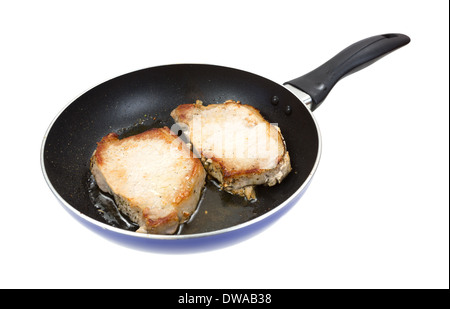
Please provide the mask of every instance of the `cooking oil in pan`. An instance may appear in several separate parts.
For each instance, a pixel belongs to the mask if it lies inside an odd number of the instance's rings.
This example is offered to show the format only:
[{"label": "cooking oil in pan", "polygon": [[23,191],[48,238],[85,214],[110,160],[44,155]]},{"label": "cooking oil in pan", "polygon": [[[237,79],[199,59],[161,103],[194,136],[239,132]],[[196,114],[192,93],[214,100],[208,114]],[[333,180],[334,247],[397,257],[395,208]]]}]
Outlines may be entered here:
[{"label": "cooking oil in pan", "polygon": [[215,183],[209,179],[207,179],[203,194],[196,211],[191,219],[180,227],[179,234],[194,234],[214,231],[228,228],[250,220],[258,216],[258,202],[251,202],[246,200],[242,197],[231,194],[219,189]]},{"label": "cooking oil in pan", "polygon": [[89,197],[93,205],[97,210],[102,217],[109,225],[127,230],[135,231],[140,227],[133,222],[125,215],[120,212],[113,198],[109,195],[100,191],[97,185],[93,176],[89,172],[88,185],[88,189]]},{"label": "cooking oil in pan", "polygon": [[[180,225],[176,234],[194,234],[218,230],[230,227],[250,220],[258,216],[256,211],[258,202],[252,202],[246,201],[241,197],[232,195],[224,191],[219,190],[211,180],[207,180],[205,187],[196,210],[192,215],[189,221]],[[122,213],[120,211],[112,196],[101,191],[98,187],[93,176],[89,172],[89,176],[87,181],[89,197],[93,206],[107,223],[112,226],[131,231],[136,231],[139,227],[136,223],[132,222],[130,218]]]}]

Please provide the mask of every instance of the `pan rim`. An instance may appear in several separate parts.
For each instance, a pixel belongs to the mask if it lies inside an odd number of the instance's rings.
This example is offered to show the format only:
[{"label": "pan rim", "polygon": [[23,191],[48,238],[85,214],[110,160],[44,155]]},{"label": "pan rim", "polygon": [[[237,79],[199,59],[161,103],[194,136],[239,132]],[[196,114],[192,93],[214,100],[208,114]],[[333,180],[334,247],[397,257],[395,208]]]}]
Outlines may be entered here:
[{"label": "pan rim", "polygon": [[[170,240],[191,239],[208,237],[227,233],[242,229],[262,221],[280,211],[292,202],[295,198],[305,191],[312,179],[318,167],[321,156],[322,148],[322,141],[320,129],[316,120],[311,110],[301,102],[301,100],[288,88],[260,75],[235,68],[211,64],[187,63],[172,64],[160,65],[131,71],[105,80],[86,90],[76,97],[62,108],[52,120],[45,133],[41,144],[40,159],[41,169],[45,180],[50,189],[60,203],[78,217],[94,225],[109,231],[120,234],[143,239]],[[94,219],[81,212],[68,203],[57,191],[53,186],[47,174],[44,159],[44,155],[47,138],[50,131],[63,112],[80,97],[87,92],[105,82],[124,75],[152,68],[167,66],[174,66],[177,65],[205,65],[225,68],[244,72],[264,78],[284,88],[296,98],[299,104],[303,105],[310,115],[316,127],[318,139],[318,145],[316,159],[312,168],[308,176],[299,188],[287,199],[266,213],[250,220],[233,226],[217,230],[201,233],[174,235],[150,234],[139,233],[122,229],[117,227],[112,226]]]}]

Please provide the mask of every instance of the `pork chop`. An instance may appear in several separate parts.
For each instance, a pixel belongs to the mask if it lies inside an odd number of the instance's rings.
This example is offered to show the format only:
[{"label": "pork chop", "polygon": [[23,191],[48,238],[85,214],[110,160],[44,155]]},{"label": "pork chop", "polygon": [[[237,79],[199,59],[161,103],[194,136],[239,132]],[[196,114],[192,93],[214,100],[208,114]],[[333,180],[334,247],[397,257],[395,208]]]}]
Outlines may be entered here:
[{"label": "pork chop", "polygon": [[194,157],[188,147],[174,134],[167,127],[152,129],[136,135],[119,140],[117,134],[111,133],[101,139],[91,159],[91,171],[100,189],[112,195],[121,211],[129,216],[131,220],[140,226],[138,232],[157,234],[173,234],[181,223],[186,222],[197,207],[205,181],[206,173],[199,159]]},{"label": "pork chop", "polygon": [[179,106],[171,112],[171,116],[179,125],[184,126],[185,133],[200,157],[208,174],[218,181],[220,185],[225,191],[245,197],[250,200],[255,199],[254,186],[263,184],[271,186],[281,182],[291,170],[290,158],[280,130],[277,126],[265,120],[257,109],[249,105],[242,104],[238,101],[229,100],[221,104],[212,104],[204,106],[200,100],[193,104],[184,104]]}]

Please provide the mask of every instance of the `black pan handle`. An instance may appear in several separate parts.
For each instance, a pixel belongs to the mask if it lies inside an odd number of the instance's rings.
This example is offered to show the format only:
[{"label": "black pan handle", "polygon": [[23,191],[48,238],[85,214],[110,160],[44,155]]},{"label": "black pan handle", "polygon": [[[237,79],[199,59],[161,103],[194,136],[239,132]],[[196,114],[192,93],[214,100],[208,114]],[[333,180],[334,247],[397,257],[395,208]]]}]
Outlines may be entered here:
[{"label": "black pan handle", "polygon": [[293,86],[308,94],[312,98],[311,111],[315,110],[322,102],[337,82],[342,78],[366,67],[393,51],[409,43],[411,39],[407,36],[402,34],[385,34],[371,37],[360,41],[351,45],[336,55],[328,61],[316,69],[298,78],[292,80],[285,83]]}]

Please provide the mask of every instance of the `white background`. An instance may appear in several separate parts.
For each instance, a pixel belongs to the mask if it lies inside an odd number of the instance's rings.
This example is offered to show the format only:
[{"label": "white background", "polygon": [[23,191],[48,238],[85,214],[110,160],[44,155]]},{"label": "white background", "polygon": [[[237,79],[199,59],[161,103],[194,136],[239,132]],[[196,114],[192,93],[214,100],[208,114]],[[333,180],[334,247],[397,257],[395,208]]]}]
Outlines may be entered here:
[{"label": "white background", "polygon": [[[449,81],[448,0],[414,1],[380,0],[370,4],[364,1],[18,1],[0,2],[0,83],[2,150],[1,175],[0,288],[347,288],[449,288]],[[86,90],[108,79],[137,69],[171,63],[209,63],[244,69],[281,83],[307,73],[347,46],[363,38],[391,32],[406,33],[412,42],[364,70],[342,80],[315,113],[324,140],[321,162],[309,189],[289,212],[261,233],[239,242],[195,252],[168,253],[149,246],[144,250],[113,242],[79,223],[59,203],[45,182],[40,165],[41,144],[48,126],[63,107]]]}]

